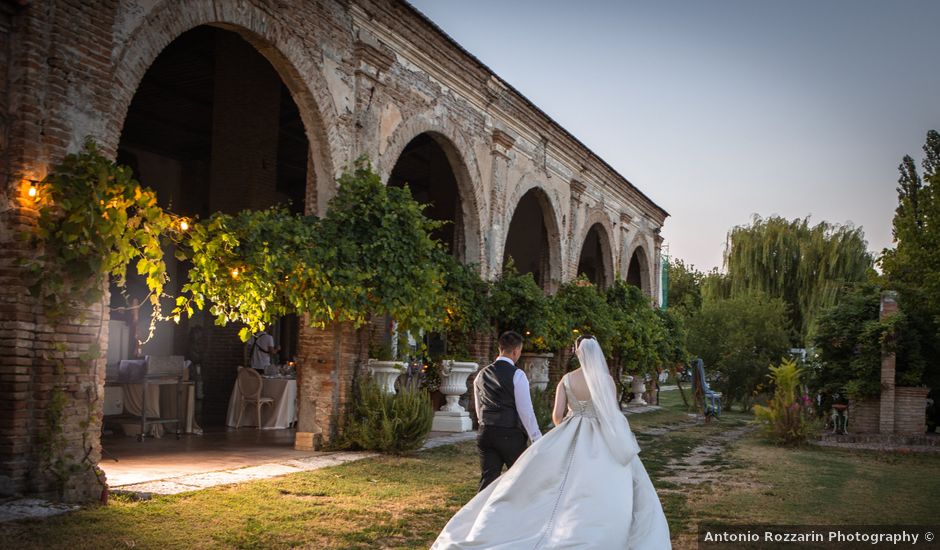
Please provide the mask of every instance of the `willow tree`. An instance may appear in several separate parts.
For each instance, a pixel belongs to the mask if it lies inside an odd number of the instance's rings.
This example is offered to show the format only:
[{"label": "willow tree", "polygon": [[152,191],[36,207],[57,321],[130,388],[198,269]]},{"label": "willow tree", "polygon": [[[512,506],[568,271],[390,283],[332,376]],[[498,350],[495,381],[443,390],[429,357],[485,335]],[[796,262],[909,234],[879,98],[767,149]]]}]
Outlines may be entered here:
[{"label": "willow tree", "polygon": [[872,269],[873,259],[868,252],[862,228],[821,222],[813,226],[809,222],[809,218],[789,220],[776,216],[765,218],[756,215],[750,225],[735,227],[728,233],[725,256],[725,265],[730,281],[730,292],[733,297],[757,291],[783,300],[786,305],[791,324],[802,343],[811,334],[816,317],[822,310],[835,304],[846,283],[866,281]]}]

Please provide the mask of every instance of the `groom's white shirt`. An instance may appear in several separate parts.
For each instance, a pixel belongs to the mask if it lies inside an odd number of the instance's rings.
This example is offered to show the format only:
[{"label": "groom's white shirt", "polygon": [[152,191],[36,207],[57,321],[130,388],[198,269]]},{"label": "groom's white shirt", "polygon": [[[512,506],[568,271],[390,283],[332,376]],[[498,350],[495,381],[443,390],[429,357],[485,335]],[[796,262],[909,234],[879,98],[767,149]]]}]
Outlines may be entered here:
[{"label": "groom's white shirt", "polygon": [[[528,379],[522,369],[517,369],[513,377],[514,395],[517,413],[521,420],[531,442],[533,443],[543,436],[540,432],[532,403]],[[475,392],[475,406],[477,418],[481,418],[481,409],[479,395]],[[504,360],[515,366],[514,360],[504,356],[498,356],[496,361]]]}]

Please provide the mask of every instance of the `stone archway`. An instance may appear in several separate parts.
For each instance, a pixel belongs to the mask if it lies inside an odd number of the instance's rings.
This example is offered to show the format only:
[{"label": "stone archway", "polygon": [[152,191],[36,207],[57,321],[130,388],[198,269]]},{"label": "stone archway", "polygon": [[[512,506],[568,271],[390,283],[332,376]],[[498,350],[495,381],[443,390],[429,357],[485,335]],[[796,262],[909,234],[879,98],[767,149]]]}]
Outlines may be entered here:
[{"label": "stone archway", "polygon": [[614,279],[613,256],[609,233],[600,221],[590,226],[585,236],[581,241],[581,247],[575,276],[585,275],[590,281],[603,290],[611,285]]},{"label": "stone archway", "polygon": [[547,193],[541,187],[533,185],[524,191],[508,212],[508,224],[504,243],[501,269],[511,257],[519,273],[532,273],[539,285],[547,292],[554,292],[562,280],[562,265],[560,231],[556,216],[556,211]]},{"label": "stone archway", "polygon": [[650,259],[642,244],[637,244],[631,248],[628,256],[625,280],[627,283],[639,287],[646,295],[652,295],[653,290],[652,279],[651,264]]},{"label": "stone archway", "polygon": [[[117,57],[117,67],[114,72],[114,107],[102,140],[104,149],[117,152],[135,98],[147,75],[164,51],[188,32],[206,28],[230,35],[240,41],[268,67],[283,90],[280,101],[293,104],[290,117],[300,118],[296,128],[300,135],[293,134],[296,161],[292,169],[302,178],[289,196],[301,212],[323,215],[329,197],[334,193],[335,160],[344,158],[337,152],[345,149],[335,132],[327,133],[325,124],[336,125],[332,98],[320,80],[321,72],[293,34],[252,5],[230,13],[208,2],[194,2],[185,16],[168,4],[161,5],[134,31]],[[298,395],[300,406],[298,430],[307,433],[315,432],[314,417],[328,419],[332,424],[337,415],[336,397],[342,392],[343,381],[335,382],[332,372],[320,372],[328,368],[315,366],[299,377]],[[316,329],[306,326],[302,319],[294,317],[285,321],[291,334],[291,355],[303,358],[314,354],[310,346],[317,342]],[[211,210],[235,211],[242,208],[270,206],[276,199],[266,198],[253,205],[242,204],[237,191],[228,193],[234,202],[228,206],[207,206]],[[241,363],[241,346],[233,330],[219,329],[227,334],[217,336],[235,351],[227,358],[236,365]],[[261,169],[281,168],[277,159],[260,159]],[[228,373],[220,376],[230,389],[233,376]],[[273,120],[275,125],[281,125],[283,112]]]},{"label": "stone archway", "polygon": [[394,133],[378,164],[379,177],[390,185],[414,184],[420,180],[424,182],[412,188],[412,193],[419,202],[434,202],[426,213],[432,218],[452,222],[450,228],[445,227],[438,237],[451,247],[453,253],[461,261],[468,264],[479,264],[484,273],[482,249],[482,202],[479,172],[472,151],[460,134],[427,122],[423,117],[410,119]]},{"label": "stone archway", "polygon": [[174,2],[167,0],[140,17],[139,23],[123,40],[124,47],[116,53],[111,85],[113,101],[111,111],[104,116],[105,129],[99,137],[104,151],[116,152],[129,107],[147,71],[164,49],[186,31],[204,25],[218,27],[238,34],[268,60],[286,86],[298,108],[310,147],[310,177],[305,202],[308,213],[322,215],[335,187],[333,182],[338,173],[336,167],[344,165],[347,160],[342,152],[348,150],[348,144],[340,142],[342,138],[336,133],[328,134],[327,128],[339,127],[333,98],[324,82],[322,69],[311,56],[306,55],[301,40],[268,13],[250,3],[237,6],[220,5],[210,0],[195,0],[188,3],[184,12]]}]

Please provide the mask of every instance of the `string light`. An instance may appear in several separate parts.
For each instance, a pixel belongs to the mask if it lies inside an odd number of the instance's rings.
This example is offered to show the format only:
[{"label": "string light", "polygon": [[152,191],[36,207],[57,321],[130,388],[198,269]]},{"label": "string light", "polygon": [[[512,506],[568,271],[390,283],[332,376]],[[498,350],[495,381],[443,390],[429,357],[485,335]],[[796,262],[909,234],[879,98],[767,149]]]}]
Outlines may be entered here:
[{"label": "string light", "polygon": [[179,224],[179,226],[182,231],[186,231],[189,229],[189,225],[187,221],[188,220],[182,219]]},{"label": "string light", "polygon": [[37,198],[38,194],[38,180],[28,179],[29,185],[27,192],[27,195],[31,198]]},{"label": "string light", "polygon": [[234,268],[233,270],[232,268],[231,274],[233,278],[237,278],[238,277],[240,273],[238,269],[239,268]]}]

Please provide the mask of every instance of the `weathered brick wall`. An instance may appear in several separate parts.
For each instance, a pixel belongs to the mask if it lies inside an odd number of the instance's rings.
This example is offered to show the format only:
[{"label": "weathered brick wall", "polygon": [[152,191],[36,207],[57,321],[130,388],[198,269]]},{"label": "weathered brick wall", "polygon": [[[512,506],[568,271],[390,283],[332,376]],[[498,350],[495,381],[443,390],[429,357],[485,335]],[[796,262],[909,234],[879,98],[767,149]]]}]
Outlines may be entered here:
[{"label": "weathered brick wall", "polygon": [[926,399],[929,388],[915,387],[896,387],[895,392],[895,398],[894,417],[895,421],[894,432],[900,434],[923,434],[926,430]]},{"label": "weathered brick wall", "polygon": [[[28,179],[40,179],[54,163],[81,144],[74,136],[94,132],[109,101],[104,83],[108,81],[111,41],[109,4],[100,4],[91,14],[78,3],[53,6],[29,4],[15,9],[9,20],[11,32],[5,45],[4,79],[7,83],[4,105],[4,176],[0,218],[0,375],[0,406],[4,411],[0,426],[0,494],[35,493],[75,500],[97,499],[100,489],[90,468],[100,457],[100,400],[103,390],[103,359],[80,362],[78,357],[107,344],[107,325],[102,326],[102,307],[91,307],[81,319],[49,325],[25,287],[32,279],[20,266],[20,260],[34,254],[19,237],[35,225],[36,214],[32,201],[25,193]],[[59,484],[42,457],[46,452],[72,463],[87,456],[86,467],[65,484]],[[67,398],[59,416],[63,434],[54,444],[41,443],[49,429],[50,398],[58,386]]]},{"label": "weathered brick wall", "polygon": [[298,376],[300,411],[298,431],[303,432],[321,431],[323,442],[331,441],[341,430],[342,416],[349,398],[354,373],[368,358],[362,349],[357,331],[347,324],[331,326],[323,329],[312,327],[305,322],[301,326],[299,339]]},{"label": "weathered brick wall", "polygon": [[880,400],[876,399],[870,400],[850,400],[848,412],[848,431],[851,433],[878,433],[880,422]]},{"label": "weathered brick wall", "polygon": [[[0,409],[0,494],[51,491],[51,476],[36,461],[37,443],[54,380],[50,364],[39,356],[59,338],[65,346],[66,374],[62,384],[70,399],[65,410],[68,451],[82,457],[80,421],[86,418],[89,395],[94,404],[88,433],[98,433],[103,366],[86,371],[73,361],[98,339],[103,349],[107,338],[98,309],[80,321],[46,327],[37,306],[24,291],[29,277],[19,266],[19,259],[31,253],[17,237],[35,224],[35,213],[25,195],[24,178],[40,178],[88,135],[97,138],[106,154],[115,154],[128,106],[144,73],[163,48],[184,31],[202,24],[216,24],[239,33],[265,56],[292,93],[311,143],[307,211],[323,214],[328,200],[335,192],[334,177],[356,156],[367,152],[387,175],[404,145],[419,133],[431,131],[451,145],[447,149],[467,208],[462,214],[480,234],[467,234],[468,260],[478,259],[487,277],[499,272],[510,219],[516,203],[529,188],[542,188],[548,220],[552,279],[565,279],[564,267],[576,260],[580,244],[570,245],[568,235],[581,235],[580,226],[569,228],[572,182],[581,182],[582,221],[589,222],[588,209],[604,211],[610,220],[628,220],[630,239],[649,234],[663,223],[666,214],[583,145],[405,4],[389,0],[287,0],[276,5],[260,0],[190,0],[183,11],[172,0],[87,2],[71,0],[36,0],[18,8],[0,2],[0,216]],[[335,327],[328,331],[303,330],[300,345],[303,400],[316,400],[317,419],[334,434],[347,398],[353,368],[362,354],[353,332]],[[218,403],[227,403],[226,370],[240,363],[240,357],[223,357],[220,345],[231,334],[213,329],[208,354],[225,367],[208,367],[207,391],[220,391]],[[88,499],[96,492],[97,483],[84,477],[64,494],[70,500]],[[91,438],[89,458],[96,462],[99,453],[97,437]],[[613,248],[623,240],[611,231]],[[623,250],[613,250],[610,257],[622,257]]]}]

